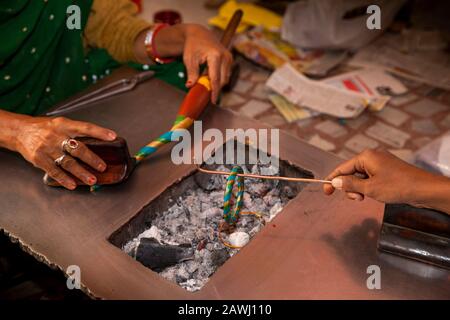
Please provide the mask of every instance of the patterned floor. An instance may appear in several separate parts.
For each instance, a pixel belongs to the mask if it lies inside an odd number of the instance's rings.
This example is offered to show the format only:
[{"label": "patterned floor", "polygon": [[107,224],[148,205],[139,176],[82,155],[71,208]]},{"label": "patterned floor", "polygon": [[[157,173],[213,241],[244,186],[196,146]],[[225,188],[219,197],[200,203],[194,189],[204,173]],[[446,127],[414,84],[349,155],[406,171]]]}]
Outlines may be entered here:
[{"label": "patterned floor", "polygon": [[288,124],[268,98],[269,91],[265,86],[265,82],[269,76],[270,72],[256,66],[243,59],[237,58],[241,68],[240,77],[232,92],[225,94],[220,105],[229,108],[244,116],[250,117],[286,131],[322,149],[336,154],[345,160],[367,148],[382,149],[388,150],[406,161],[412,161],[414,152],[424,145],[450,129],[450,92],[439,89],[404,79],[399,79],[408,87],[409,91],[406,95],[393,98],[381,112],[372,112],[367,110],[357,118],[352,120],[338,119],[326,115],[322,115]]}]

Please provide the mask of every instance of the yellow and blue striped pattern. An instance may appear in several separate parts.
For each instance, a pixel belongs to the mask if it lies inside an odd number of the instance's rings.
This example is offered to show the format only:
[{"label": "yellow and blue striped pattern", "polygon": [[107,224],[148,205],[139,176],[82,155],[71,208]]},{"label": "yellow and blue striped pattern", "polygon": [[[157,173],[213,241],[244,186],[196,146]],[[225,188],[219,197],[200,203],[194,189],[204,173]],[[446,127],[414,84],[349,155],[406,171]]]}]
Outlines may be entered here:
[{"label": "yellow and blue striped pattern", "polygon": [[171,130],[163,134],[158,138],[142,148],[135,154],[136,163],[138,163],[157,151],[159,147],[170,142],[174,140],[177,135],[177,133],[183,129],[187,129],[191,126],[194,121],[193,119],[179,115],[176,120]]},{"label": "yellow and blue striped pattern", "polygon": [[[237,222],[243,204],[244,184],[244,177],[240,176],[237,176],[237,174],[243,174],[243,169],[239,166],[234,166],[231,171],[231,174],[228,176],[224,196],[224,201],[223,218],[228,224],[233,225]],[[238,191],[236,196],[234,210],[231,210],[230,204],[233,193],[233,188],[237,178],[237,187]]]}]

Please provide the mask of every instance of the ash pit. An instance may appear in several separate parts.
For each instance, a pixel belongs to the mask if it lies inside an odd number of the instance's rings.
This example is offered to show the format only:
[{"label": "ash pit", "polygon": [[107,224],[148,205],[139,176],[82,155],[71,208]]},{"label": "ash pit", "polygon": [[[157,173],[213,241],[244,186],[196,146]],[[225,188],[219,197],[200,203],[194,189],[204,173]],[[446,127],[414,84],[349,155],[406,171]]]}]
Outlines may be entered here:
[{"label": "ash pit", "polygon": [[[223,264],[241,250],[226,246],[224,242],[242,248],[269,222],[273,220],[282,210],[284,206],[300,192],[305,185],[303,183],[274,180],[268,180],[245,178],[244,202],[241,212],[251,211],[260,214],[260,218],[253,215],[241,215],[234,229],[222,231],[220,240],[218,232],[223,219],[223,200],[226,181],[226,176],[208,174],[197,171],[170,187],[144,208],[129,222],[110,236],[110,242],[123,250],[129,255],[154,271],[164,278],[177,284],[191,292],[200,290],[217,270]],[[279,159],[279,166],[261,164],[258,159],[255,164],[240,164],[245,173],[313,178],[310,172],[293,166]],[[202,168],[230,172],[233,165],[202,164]],[[249,159],[248,146],[246,150],[246,159]]]}]

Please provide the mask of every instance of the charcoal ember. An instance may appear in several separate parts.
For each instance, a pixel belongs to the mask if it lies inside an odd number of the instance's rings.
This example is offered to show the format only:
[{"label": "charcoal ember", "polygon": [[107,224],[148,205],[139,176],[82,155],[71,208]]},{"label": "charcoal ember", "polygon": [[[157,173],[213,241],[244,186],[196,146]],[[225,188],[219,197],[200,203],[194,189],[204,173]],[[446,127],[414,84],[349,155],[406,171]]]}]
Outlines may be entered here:
[{"label": "charcoal ember", "polygon": [[280,189],[278,188],[274,188],[270,190],[268,194],[273,197],[279,197],[280,195]]},{"label": "charcoal ember", "polygon": [[238,222],[238,226],[241,227],[245,228],[246,227],[249,225],[250,221],[248,216],[241,216]]},{"label": "charcoal ember", "polygon": [[281,202],[277,202],[270,210],[269,213],[270,215],[268,220],[269,222],[273,220],[278,213],[282,210],[282,206]]},{"label": "charcoal ember", "polygon": [[200,218],[203,219],[211,219],[216,217],[220,217],[223,211],[216,207],[213,207],[203,211],[200,215]]},{"label": "charcoal ember", "polygon": [[246,190],[252,195],[258,197],[263,197],[268,192],[270,187],[268,184],[264,183],[253,183],[251,184],[247,184],[246,186]]},{"label": "charcoal ember", "polygon": [[194,258],[193,251],[190,247],[179,245],[163,245],[153,238],[141,238],[135,252],[135,259],[155,271],[161,271],[165,268]]},{"label": "charcoal ember", "polygon": [[244,207],[249,208],[252,206],[252,198],[250,194],[246,191],[245,190],[243,197],[243,199]]},{"label": "charcoal ember", "polygon": [[221,191],[214,191],[207,195],[207,201],[212,203],[218,208],[223,208],[223,200],[224,196],[223,185]]},{"label": "charcoal ember", "polygon": [[186,221],[187,223],[187,218],[185,215],[185,214],[190,211],[186,209],[182,204],[178,203],[170,207],[168,211],[167,211],[162,219],[168,221],[168,220],[181,219]]},{"label": "charcoal ember", "polygon": [[202,240],[200,239],[205,239],[207,236],[207,231],[205,229],[201,228],[195,231],[195,236],[196,238]]},{"label": "charcoal ember", "polygon": [[288,186],[284,186],[282,190],[283,194],[290,199],[294,198],[296,196],[296,192],[294,191],[292,187]]},{"label": "charcoal ember", "polygon": [[202,239],[204,240],[201,240],[198,244],[196,249],[199,251],[204,249],[207,245],[208,244],[206,239]]},{"label": "charcoal ember", "polygon": [[241,216],[237,224],[238,227],[238,231],[246,231],[251,229],[256,225],[260,223],[260,219],[255,215],[244,215],[242,216]]},{"label": "charcoal ember", "polygon": [[214,266],[218,267],[224,264],[229,257],[228,249],[224,248],[223,249],[215,250],[212,253],[211,257],[211,261]]},{"label": "charcoal ember", "polygon": [[194,240],[196,237],[196,231],[198,230],[190,225],[189,225],[183,233],[179,233],[175,235],[174,234],[174,239],[176,239],[176,242],[179,243],[185,243],[185,242]]},{"label": "charcoal ember", "polygon": [[180,267],[181,268],[178,268],[175,278],[176,278],[176,282],[180,283],[185,281],[189,279],[190,278],[190,274],[185,263],[182,263]]},{"label": "charcoal ember", "polygon": [[175,243],[167,240],[163,241],[162,238],[167,238],[167,232],[158,228],[155,226],[151,226],[150,229],[147,229],[136,238],[129,242],[124,245],[123,250],[128,254],[134,257],[134,253],[136,249],[139,244],[141,238],[152,238],[156,240],[160,243],[164,243],[173,245],[177,245],[179,243]]},{"label": "charcoal ember", "polygon": [[253,198],[250,204],[251,205],[245,206],[246,210],[244,211],[248,211],[260,213],[265,213],[269,209],[261,198]]},{"label": "charcoal ember", "polygon": [[[261,175],[260,169],[258,165],[254,164],[256,165],[253,165],[250,171],[251,174],[257,175]],[[253,178],[251,180],[252,183],[263,183],[268,182],[261,179]]]},{"label": "charcoal ember", "polygon": [[201,262],[197,271],[193,275],[195,279],[197,279],[201,280],[209,277],[216,269],[212,262],[212,252],[211,252],[207,250],[203,250],[199,252],[196,252],[196,261],[201,261]]},{"label": "charcoal ember", "polygon": [[201,289],[207,281],[207,280],[190,279],[185,282],[181,283],[179,283],[180,286],[189,291],[196,291]]},{"label": "charcoal ember", "polygon": [[243,170],[244,173],[247,174],[252,172],[246,167],[248,166],[245,165],[240,165]]},{"label": "charcoal ember", "polygon": [[[200,187],[204,190],[210,191],[214,190],[218,190],[222,189],[226,179],[223,176],[219,175],[211,175],[200,172],[199,171],[196,175],[195,173],[194,179],[198,185]],[[223,171],[229,171],[229,170],[222,166],[221,166],[216,170]]]},{"label": "charcoal ember", "polygon": [[195,193],[190,191],[188,195],[184,200],[184,201],[183,205],[188,208],[189,208],[189,211],[192,212],[201,211],[201,204],[198,200],[198,195]]},{"label": "charcoal ember", "polygon": [[[208,233],[208,237],[209,241],[213,242],[216,238],[216,236],[213,230],[211,230],[213,231]],[[213,226],[214,230],[217,229],[217,225],[215,223]]]},{"label": "charcoal ember", "polygon": [[254,174],[260,175],[261,174],[259,166],[256,164],[254,165],[253,165],[251,169],[251,173]]},{"label": "charcoal ember", "polygon": [[198,270],[199,266],[198,262],[194,261],[195,260],[192,260],[185,262],[186,268],[186,270],[191,274]]},{"label": "charcoal ember", "polygon": [[281,202],[278,201],[270,210],[270,215],[275,215],[279,213],[282,209],[282,205]]},{"label": "charcoal ember", "polygon": [[[278,166],[271,165],[267,167],[261,167],[260,169],[261,175],[268,176],[277,176],[280,174]],[[269,186],[270,190],[274,190],[279,188],[280,182],[279,180],[265,180],[265,183]]]},{"label": "charcoal ember", "polygon": [[197,261],[202,261],[203,259],[203,252],[208,250],[196,250],[194,253],[194,260]]},{"label": "charcoal ember", "polygon": [[141,238],[153,238],[157,240],[157,241],[161,243],[161,231],[155,226],[151,226],[151,228],[145,231],[141,234]]},{"label": "charcoal ember", "polygon": [[173,266],[166,268],[162,271],[161,271],[160,275],[166,279],[170,281],[176,282],[176,276],[179,268],[177,267],[179,266]]},{"label": "charcoal ember", "polygon": [[279,168],[278,166],[270,165],[267,167],[261,167],[260,170],[261,175],[272,176],[280,175],[279,174]]},{"label": "charcoal ember", "polygon": [[139,243],[139,238],[134,238],[134,239],[125,244],[122,248],[122,250],[128,254],[128,255],[133,256],[134,256],[135,250]]},{"label": "charcoal ember", "polygon": [[252,237],[258,233],[261,229],[262,225],[260,224],[257,225],[249,231],[249,235]]},{"label": "charcoal ember", "polygon": [[194,279],[200,280],[204,280],[208,278],[215,272],[215,268],[210,264],[207,264],[207,262],[204,263],[194,274]]},{"label": "charcoal ember", "polygon": [[211,259],[211,255],[212,253],[210,251],[206,250],[201,250],[203,251],[199,252],[199,259],[208,261],[209,260]]},{"label": "charcoal ember", "polygon": [[278,189],[271,189],[263,198],[264,204],[270,207],[272,207],[276,202],[280,201]]}]

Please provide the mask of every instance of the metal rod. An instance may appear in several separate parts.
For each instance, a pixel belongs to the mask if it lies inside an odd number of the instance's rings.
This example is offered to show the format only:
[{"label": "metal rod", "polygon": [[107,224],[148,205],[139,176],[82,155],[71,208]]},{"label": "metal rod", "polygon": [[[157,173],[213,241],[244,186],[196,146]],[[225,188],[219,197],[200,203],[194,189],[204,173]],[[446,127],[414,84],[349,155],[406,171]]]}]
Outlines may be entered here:
[{"label": "metal rod", "polygon": [[131,77],[118,80],[87,93],[64,104],[57,106],[57,108],[49,111],[44,115],[49,116],[54,116],[61,115],[85,105],[125,92],[133,90],[136,86],[138,84],[149,79],[154,76],[154,71],[145,71],[137,74]]},{"label": "metal rod", "polygon": [[[319,183],[324,183],[331,184],[331,181],[327,180],[314,179],[308,178],[295,178],[291,177],[275,176],[268,176],[252,174],[237,174],[237,176],[239,176],[251,178],[266,179],[271,180],[280,180],[298,182]],[[230,172],[220,171],[209,170],[198,167],[198,171],[209,174],[222,175],[228,175],[232,174]]]}]

